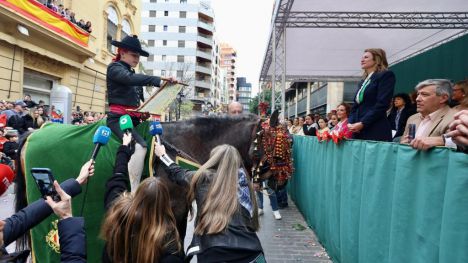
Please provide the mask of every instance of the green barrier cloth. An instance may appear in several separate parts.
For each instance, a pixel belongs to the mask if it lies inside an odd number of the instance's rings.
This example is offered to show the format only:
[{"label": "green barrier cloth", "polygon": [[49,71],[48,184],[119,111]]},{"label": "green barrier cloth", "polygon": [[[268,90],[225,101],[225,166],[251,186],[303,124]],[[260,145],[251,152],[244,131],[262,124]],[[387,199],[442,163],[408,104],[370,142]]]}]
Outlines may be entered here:
[{"label": "green barrier cloth", "polygon": [[353,263],[400,262],[423,263],[439,262],[444,263],[468,262],[468,155],[443,148],[433,149],[427,152],[414,150],[408,146],[390,143],[351,140],[335,145],[332,141],[319,143],[315,137],[294,136],[293,148],[295,171],[289,186],[291,196],[301,211],[309,225],[313,228],[335,262]]},{"label": "green barrier cloth", "polygon": [[[94,133],[100,125],[105,125],[105,119],[92,125],[78,126],[59,124],[47,124],[41,129],[34,132],[28,139],[25,160],[25,169],[27,196],[29,203],[40,198],[40,194],[30,172],[31,167],[47,167],[51,169],[56,180],[61,182],[69,178],[76,178],[83,164],[90,159],[94,145],[92,141]],[[113,134],[107,145],[101,147],[95,163],[95,173],[89,182],[84,212],[87,241],[87,262],[101,262],[101,257],[104,242],[98,237],[104,214],[104,194],[106,181],[112,174],[117,149],[122,142]],[[48,245],[46,238],[52,229],[52,221],[58,220],[54,214],[31,230],[34,262],[60,262],[60,255]],[[79,216],[86,187],[83,185],[81,194],[72,199],[74,216]],[[150,145],[152,139],[148,131],[148,122],[138,125],[137,130]],[[146,164],[142,177],[148,177],[148,167]]]}]

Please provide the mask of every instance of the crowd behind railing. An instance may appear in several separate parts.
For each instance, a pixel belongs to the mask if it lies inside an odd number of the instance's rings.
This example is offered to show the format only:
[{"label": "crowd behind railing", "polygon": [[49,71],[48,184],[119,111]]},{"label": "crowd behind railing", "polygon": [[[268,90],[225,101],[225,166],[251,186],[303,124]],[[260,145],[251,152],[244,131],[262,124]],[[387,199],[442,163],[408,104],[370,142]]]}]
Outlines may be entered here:
[{"label": "crowd behind railing", "polygon": [[[50,122],[63,123],[64,118],[63,114],[60,110],[56,109],[54,105],[50,107],[41,100],[37,103],[31,99],[31,95],[25,95],[23,100],[10,101],[0,100],[0,154],[5,158],[15,159],[16,157],[18,146],[18,137],[25,132],[40,129],[45,123]],[[88,125],[107,117],[103,113],[88,111],[81,111],[78,106],[78,110],[72,112],[71,119],[71,123],[74,125]]]},{"label": "crowd behind railing", "polygon": [[90,21],[86,21],[86,23],[84,19],[79,19],[75,17],[75,12],[68,8],[65,8],[63,4],[59,4],[58,5],[57,0],[39,0],[40,4],[41,3],[48,8],[59,15],[68,20],[80,28],[84,30],[89,33],[93,32],[92,31],[92,24]]},{"label": "crowd behind railing", "polygon": [[[409,94],[401,93],[394,95],[390,106],[386,112],[386,118],[391,128],[393,142],[409,144],[417,149],[426,150],[436,146],[444,146],[456,149],[457,145],[452,139],[452,134],[458,134],[456,126],[466,122],[468,118],[467,112],[468,108],[468,80],[459,81],[452,85],[448,80],[426,80],[417,85],[416,91]],[[349,119],[352,109],[351,105],[346,103],[340,103],[336,109],[329,112],[324,116],[317,114],[309,114],[303,117],[292,118],[287,120],[287,127],[291,134],[307,136],[317,136],[319,140],[328,140],[334,135],[340,134],[346,138],[351,139],[355,133],[350,130]],[[458,143],[458,150],[466,151],[466,146],[462,146],[463,143]],[[433,92],[428,91],[428,86],[435,86]],[[424,119],[434,122],[424,125]],[[410,129],[415,129],[414,134],[410,135]],[[419,125],[411,127],[417,123]],[[463,130],[462,125],[459,129]]]}]

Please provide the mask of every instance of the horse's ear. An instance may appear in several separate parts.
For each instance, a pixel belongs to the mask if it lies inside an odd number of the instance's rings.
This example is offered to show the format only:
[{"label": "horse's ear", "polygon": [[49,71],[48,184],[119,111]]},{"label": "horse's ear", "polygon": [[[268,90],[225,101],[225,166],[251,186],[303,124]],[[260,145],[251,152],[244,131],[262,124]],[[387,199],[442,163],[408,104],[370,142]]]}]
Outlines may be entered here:
[{"label": "horse's ear", "polygon": [[279,111],[277,110],[275,110],[271,115],[269,123],[270,125],[270,127],[277,127],[279,125],[279,121],[278,119],[279,115]]}]

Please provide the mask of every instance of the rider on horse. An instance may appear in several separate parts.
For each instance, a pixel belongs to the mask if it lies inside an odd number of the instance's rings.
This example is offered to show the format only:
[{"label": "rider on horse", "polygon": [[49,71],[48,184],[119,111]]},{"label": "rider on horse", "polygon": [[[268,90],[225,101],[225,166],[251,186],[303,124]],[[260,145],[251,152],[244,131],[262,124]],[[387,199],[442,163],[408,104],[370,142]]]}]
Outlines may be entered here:
[{"label": "rider on horse", "polygon": [[[140,56],[148,57],[149,53],[143,50],[137,35],[127,36],[121,41],[112,41],[112,45],[117,47],[117,55],[113,62],[108,66],[106,79],[107,83],[107,92],[110,111],[108,114],[107,123],[113,133],[122,139],[123,133],[120,129],[119,122],[120,117],[126,114],[130,115],[134,126],[147,119],[150,114],[137,112],[132,110],[136,110],[144,99],[142,86],[150,85],[160,87],[161,85],[161,80],[176,83],[176,79],[170,78],[166,79],[155,76],[151,76],[135,73],[134,68],[139,64]],[[135,190],[139,183],[143,169],[144,161],[146,153],[146,143],[142,137],[134,130],[131,134],[136,142],[135,150],[129,163],[129,172],[132,190]]]}]

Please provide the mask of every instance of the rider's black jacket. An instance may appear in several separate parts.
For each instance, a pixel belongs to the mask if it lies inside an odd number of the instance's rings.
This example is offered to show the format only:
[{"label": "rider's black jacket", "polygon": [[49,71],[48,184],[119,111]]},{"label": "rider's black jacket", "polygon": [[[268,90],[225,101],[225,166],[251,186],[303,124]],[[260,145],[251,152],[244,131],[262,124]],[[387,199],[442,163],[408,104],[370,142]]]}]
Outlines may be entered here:
[{"label": "rider's black jacket", "polygon": [[142,86],[155,86],[160,87],[161,77],[138,74],[126,63],[122,61],[110,63],[107,69],[106,81],[107,83],[107,89],[109,104],[117,104],[138,107],[141,101],[144,101],[143,94],[143,90]]}]

